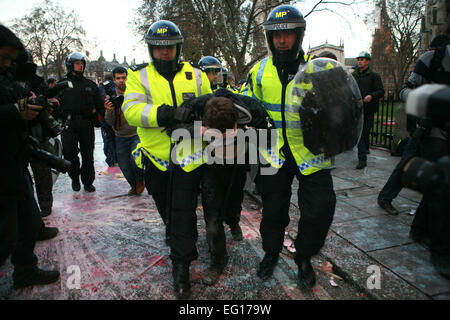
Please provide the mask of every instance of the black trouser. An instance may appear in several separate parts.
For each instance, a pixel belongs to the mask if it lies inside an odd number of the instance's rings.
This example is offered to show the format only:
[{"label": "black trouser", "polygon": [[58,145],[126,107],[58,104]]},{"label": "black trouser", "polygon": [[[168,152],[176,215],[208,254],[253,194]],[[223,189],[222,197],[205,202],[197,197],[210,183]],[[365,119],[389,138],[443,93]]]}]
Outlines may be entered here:
[{"label": "black trouser", "polygon": [[206,226],[207,240],[213,263],[220,263],[222,258],[227,255],[226,250],[226,241],[223,223],[224,220],[230,227],[239,223],[242,202],[244,194],[244,187],[246,179],[246,165],[231,164],[227,165],[212,164],[204,167],[202,177],[202,200],[204,215]]},{"label": "black trouser", "polygon": [[[438,195],[436,191],[430,190],[430,192],[425,194],[420,203],[411,226],[411,230],[417,234],[421,234],[430,238],[431,242],[430,247],[432,254],[450,256],[450,217],[448,209],[448,198],[442,195]],[[449,154],[448,145],[446,141],[438,138],[429,137],[423,138],[419,145],[419,152],[422,157],[429,161],[436,161],[443,156]]]},{"label": "black trouser", "polygon": [[168,171],[162,171],[157,168],[148,158],[144,156],[144,166],[145,170],[144,179],[146,188],[148,192],[153,198],[157,207],[157,209],[164,223],[167,224],[167,206],[166,208],[168,193],[168,186],[169,176]]},{"label": "black trouser", "polygon": [[23,187],[26,194],[25,199],[20,200],[8,199],[4,199],[0,198],[0,264],[4,262],[11,253],[11,261],[17,271],[37,265],[37,258],[34,253],[34,249],[38,234],[42,226],[42,221],[39,210],[36,203],[30,179],[27,173],[23,173],[26,175],[25,179],[26,183]]},{"label": "black trouser", "polygon": [[[35,184],[37,197],[38,197],[39,206],[41,210],[50,210],[51,212],[53,201],[52,189],[53,187],[53,180],[52,176],[51,167],[44,162],[35,159],[31,159],[30,163],[33,173]],[[51,144],[48,141],[40,146],[45,150],[53,154],[53,152]]]},{"label": "black trouser", "polygon": [[[201,179],[202,167],[190,172],[185,172],[179,166],[173,165],[172,172],[166,171],[160,171],[148,158],[144,158],[145,168],[145,184],[148,191],[152,196],[156,204],[159,213],[166,226],[166,234],[170,236],[169,244],[171,251],[170,257],[174,263],[189,263],[198,257],[198,253],[196,247],[196,243],[198,236],[196,211]],[[169,196],[171,202],[169,216],[167,213],[168,208],[167,205]]]},{"label": "black trouser", "polygon": [[[61,134],[61,138],[63,147],[63,152],[64,158],[71,162],[72,164],[68,171],[69,176],[73,180],[78,180],[81,174],[81,180],[84,185],[91,185],[95,178],[94,159],[93,155],[95,142],[95,135],[93,123],[90,119],[85,119],[80,116],[73,116],[70,127]],[[82,161],[81,168],[78,153],[81,153]]]},{"label": "black trouser", "polygon": [[173,177],[171,195],[171,208],[168,227],[169,227],[171,255],[170,256],[174,264],[181,263],[189,263],[197,258],[198,254],[196,246],[196,242],[198,237],[197,224],[197,218],[196,211],[197,205],[203,166],[190,172],[185,172],[178,166],[174,166],[173,171]]},{"label": "black trouser", "polygon": [[398,196],[403,187],[400,180],[403,168],[407,161],[413,156],[417,154],[418,150],[417,144],[414,139],[410,139],[402,155],[401,159],[391,174],[388,180],[378,195],[378,199],[382,201],[390,202]]},{"label": "black trouser", "polygon": [[299,182],[298,197],[298,203],[300,211],[300,218],[298,224],[298,236],[295,241],[296,251],[295,261],[299,262],[303,257],[310,257],[318,253],[323,245],[334,216],[336,197],[333,188],[333,183],[330,171],[324,169],[309,175],[301,174],[290,151],[285,149],[286,161],[275,175],[260,175],[258,181],[262,195],[263,207],[263,216],[260,228],[264,252],[277,254],[282,251],[285,229],[290,222],[289,213],[292,181],[295,175]]},{"label": "black trouser", "polygon": [[374,115],[375,114],[372,113],[368,114],[364,114],[363,128],[362,131],[360,139],[357,146],[358,150],[358,156],[359,160],[366,161],[367,161],[367,151],[369,151],[370,145],[370,132],[373,126],[374,122]]}]

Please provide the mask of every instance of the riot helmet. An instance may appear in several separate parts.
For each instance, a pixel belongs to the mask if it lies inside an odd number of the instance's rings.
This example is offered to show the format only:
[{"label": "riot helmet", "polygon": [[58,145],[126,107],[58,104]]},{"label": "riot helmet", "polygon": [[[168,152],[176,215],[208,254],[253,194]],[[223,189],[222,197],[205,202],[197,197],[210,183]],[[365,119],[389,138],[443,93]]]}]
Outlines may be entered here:
[{"label": "riot helmet", "polygon": [[207,73],[209,72],[218,74],[222,69],[222,66],[220,62],[217,58],[210,56],[206,56],[200,59],[198,64],[201,70]]},{"label": "riot helmet", "polygon": [[[266,35],[268,45],[273,57],[273,62],[275,66],[289,62],[295,61],[300,53],[305,30],[306,26],[306,22],[301,12],[293,6],[289,5],[280,5],[271,11],[263,25]],[[296,35],[296,39],[294,45],[291,50],[285,51],[277,50],[274,45],[273,38],[275,32],[280,31],[287,31],[292,29]]]},{"label": "riot helmet", "polygon": [[[73,71],[75,72],[76,75],[81,76],[85,70],[86,68],[86,63],[87,59],[86,58],[82,53],[78,52],[73,52],[67,56],[65,61],[66,67],[68,74],[71,74]],[[83,71],[81,72],[79,71],[74,71],[74,68],[74,63],[77,61],[81,61],[83,64]]]},{"label": "riot helmet", "polygon": [[222,67],[222,84],[226,86],[228,83],[228,69],[224,67]]},{"label": "riot helmet", "polygon": [[[176,72],[180,63],[182,44],[184,39],[178,27],[172,22],[165,20],[161,20],[152,24],[146,33],[145,40],[148,45],[149,53],[153,63],[158,72],[163,73],[167,73]],[[154,47],[170,47],[172,46],[176,46],[176,53],[174,59],[170,60],[164,60],[155,58],[153,50]]]}]

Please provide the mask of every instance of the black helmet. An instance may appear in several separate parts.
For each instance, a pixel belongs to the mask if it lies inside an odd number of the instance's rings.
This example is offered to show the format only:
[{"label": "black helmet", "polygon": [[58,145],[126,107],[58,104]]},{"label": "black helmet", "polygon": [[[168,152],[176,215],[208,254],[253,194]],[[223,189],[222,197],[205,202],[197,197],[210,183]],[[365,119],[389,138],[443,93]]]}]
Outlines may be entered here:
[{"label": "black helmet", "polygon": [[222,67],[222,81],[223,79],[222,83],[226,85],[227,83],[228,85],[228,69],[224,67]]},{"label": "black helmet", "polygon": [[[301,12],[293,6],[289,5],[280,5],[271,11],[263,25],[265,31],[268,44],[273,56],[274,61],[274,65],[280,65],[278,64],[296,60],[299,52],[300,52],[306,26],[306,22]],[[286,30],[294,30],[296,33],[296,41],[292,49],[287,52],[288,53],[281,52],[275,49],[273,41],[273,34],[277,31],[283,31]]]},{"label": "black helmet", "polygon": [[82,73],[76,71],[77,74],[82,75],[86,67],[86,58],[82,53],[78,52],[73,52],[67,56],[65,61],[67,72],[70,74],[73,70],[74,72],[73,66],[74,62],[79,61],[81,61],[83,64],[83,72],[80,72]]},{"label": "black helmet", "polygon": [[[182,44],[185,41],[178,27],[173,23],[169,21],[165,20],[161,20],[152,24],[147,32],[145,39],[148,45],[150,55],[153,63],[158,72],[162,73],[166,73],[173,72],[177,71],[180,60]],[[152,48],[156,46],[173,46],[176,45],[176,54],[174,60],[170,61],[167,61],[156,59],[154,57]]]},{"label": "black helmet", "polygon": [[210,56],[205,56],[199,60],[198,64],[201,70],[205,72],[209,72],[213,71],[217,73],[221,72],[222,66],[220,62],[217,58]]}]

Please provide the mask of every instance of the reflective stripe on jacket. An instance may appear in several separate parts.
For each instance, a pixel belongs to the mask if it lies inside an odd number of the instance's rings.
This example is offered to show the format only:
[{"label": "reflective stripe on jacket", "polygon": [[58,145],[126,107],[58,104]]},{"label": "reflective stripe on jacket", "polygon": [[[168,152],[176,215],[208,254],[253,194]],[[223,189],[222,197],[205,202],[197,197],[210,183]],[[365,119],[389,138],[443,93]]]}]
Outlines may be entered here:
[{"label": "reflective stripe on jacket", "polygon": [[[188,63],[183,63],[182,69],[176,73],[174,79],[170,82],[159,73],[151,62],[144,68],[135,71],[129,70],[122,110],[128,123],[133,126],[138,127],[137,132],[140,138],[141,142],[133,152],[134,157],[138,166],[142,167],[142,152],[141,148],[144,149],[146,155],[159,170],[164,171],[168,170],[171,146],[171,140],[165,132],[163,127],[159,127],[157,120],[157,110],[163,104],[174,106],[180,106],[184,100],[194,98],[204,94],[211,93],[210,83],[205,73]],[[175,101],[173,100],[171,86],[173,86]]]},{"label": "reflective stripe on jacket", "polygon": [[[300,172],[304,175],[308,175],[318,171],[325,166],[329,161],[325,160],[323,154],[317,156],[311,153],[303,144],[303,139],[300,127],[300,118],[298,108],[293,107],[282,100],[282,84],[279,78],[277,69],[273,64],[272,56],[262,60],[255,65],[250,72],[251,76],[252,85],[248,87],[248,95],[263,102],[264,107],[271,118],[274,122],[278,135],[277,145],[265,150],[260,147],[260,151],[264,158],[275,168],[279,168],[285,163],[285,158],[280,152],[285,142],[283,137],[282,118],[282,105],[284,105],[284,109],[286,125],[286,134],[287,142],[293,155]],[[286,98],[293,83],[293,82],[291,80],[286,87]],[[310,56],[305,55],[305,62],[311,60]],[[300,85],[307,86],[312,84],[302,84]],[[314,70],[306,70],[306,72],[311,72]]]}]

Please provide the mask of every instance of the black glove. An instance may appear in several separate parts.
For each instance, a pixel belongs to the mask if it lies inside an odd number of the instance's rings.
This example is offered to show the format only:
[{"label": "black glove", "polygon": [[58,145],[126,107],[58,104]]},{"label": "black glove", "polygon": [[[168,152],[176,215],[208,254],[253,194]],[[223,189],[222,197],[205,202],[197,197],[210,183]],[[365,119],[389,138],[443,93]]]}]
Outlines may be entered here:
[{"label": "black glove", "polygon": [[178,123],[189,122],[193,122],[193,114],[191,106],[183,104],[179,107],[175,108],[171,106],[163,104],[158,108],[157,113],[157,121],[159,126],[168,127],[172,127]]}]

